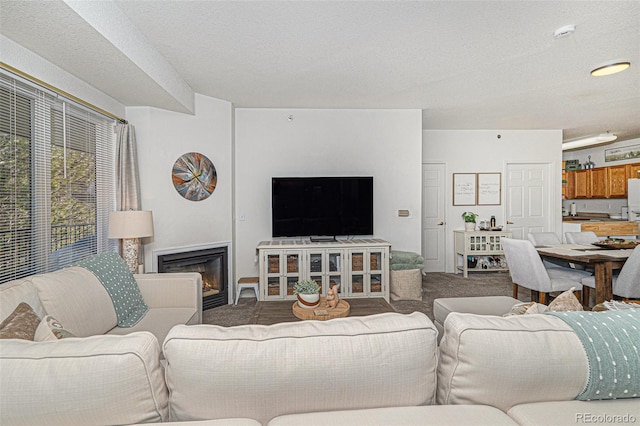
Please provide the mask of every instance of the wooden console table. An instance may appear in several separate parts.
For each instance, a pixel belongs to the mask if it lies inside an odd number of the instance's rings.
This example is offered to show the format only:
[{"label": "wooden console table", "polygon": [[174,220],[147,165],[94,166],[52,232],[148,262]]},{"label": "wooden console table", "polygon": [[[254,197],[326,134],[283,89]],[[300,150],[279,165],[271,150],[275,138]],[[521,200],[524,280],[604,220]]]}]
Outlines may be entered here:
[{"label": "wooden console table", "polygon": [[[490,271],[507,271],[508,267],[499,265],[492,267],[483,268],[479,264],[474,268],[468,268],[468,256],[474,256],[479,258],[498,257],[502,261],[504,260],[504,253],[501,243],[501,238],[511,238],[512,233],[507,231],[472,231],[454,230],[454,272],[457,273],[462,270],[464,278],[468,278],[468,272],[471,271],[485,272]],[[460,256],[463,258],[460,263]],[[506,262],[500,262],[505,265]]]},{"label": "wooden console table", "polygon": [[331,285],[340,284],[339,293],[340,297],[357,298],[381,297],[389,301],[389,256],[391,243],[380,239],[353,239],[324,242],[311,242],[307,240],[293,241],[289,240],[277,241],[262,241],[258,246],[261,300],[294,300],[293,288],[297,281],[308,279],[316,281],[321,288],[321,295],[325,295]]}]

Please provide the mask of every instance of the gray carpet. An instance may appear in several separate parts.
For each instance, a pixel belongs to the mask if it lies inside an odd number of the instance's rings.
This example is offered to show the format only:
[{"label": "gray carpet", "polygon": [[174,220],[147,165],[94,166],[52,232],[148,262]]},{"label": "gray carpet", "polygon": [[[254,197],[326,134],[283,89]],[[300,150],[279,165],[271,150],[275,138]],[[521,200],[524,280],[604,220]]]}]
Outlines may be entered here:
[{"label": "gray carpet", "polygon": [[[422,279],[423,293],[422,301],[390,301],[391,306],[399,313],[410,313],[416,311],[423,312],[433,320],[433,299],[448,297],[488,296],[497,295],[512,296],[512,284],[508,274],[504,272],[487,272],[485,273],[469,273],[469,277],[465,279],[461,274],[428,273]],[[225,326],[243,325],[251,323],[257,303],[255,297],[241,297],[237,306],[229,305],[203,311],[203,323]],[[529,291],[521,288],[518,297],[522,302],[530,301]]]}]

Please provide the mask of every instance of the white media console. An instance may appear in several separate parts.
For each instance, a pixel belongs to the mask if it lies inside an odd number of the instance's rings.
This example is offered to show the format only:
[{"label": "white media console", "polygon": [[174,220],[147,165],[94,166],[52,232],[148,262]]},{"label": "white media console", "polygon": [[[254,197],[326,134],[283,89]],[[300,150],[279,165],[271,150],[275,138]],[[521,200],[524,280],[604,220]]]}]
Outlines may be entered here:
[{"label": "white media console", "polygon": [[340,284],[340,295],[347,298],[364,297],[383,297],[389,302],[389,256],[391,243],[380,239],[353,239],[324,242],[312,242],[307,240],[293,241],[289,240],[260,242],[257,249],[259,255],[260,285],[261,300],[272,300],[295,299],[293,288],[297,281],[307,279],[315,280],[321,287],[321,294],[325,296],[330,285]]}]

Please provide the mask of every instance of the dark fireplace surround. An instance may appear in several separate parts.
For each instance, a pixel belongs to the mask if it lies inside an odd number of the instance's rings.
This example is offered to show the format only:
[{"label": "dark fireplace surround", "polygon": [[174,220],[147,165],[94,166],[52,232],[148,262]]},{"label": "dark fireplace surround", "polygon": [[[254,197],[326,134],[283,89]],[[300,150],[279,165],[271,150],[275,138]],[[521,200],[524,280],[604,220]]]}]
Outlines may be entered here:
[{"label": "dark fireplace surround", "polygon": [[176,253],[158,255],[157,260],[157,270],[159,273],[176,272],[198,272],[202,275],[203,287],[202,291],[203,295],[202,308],[204,310],[226,305],[228,304],[228,257],[227,246],[194,250],[186,250],[182,252]]}]

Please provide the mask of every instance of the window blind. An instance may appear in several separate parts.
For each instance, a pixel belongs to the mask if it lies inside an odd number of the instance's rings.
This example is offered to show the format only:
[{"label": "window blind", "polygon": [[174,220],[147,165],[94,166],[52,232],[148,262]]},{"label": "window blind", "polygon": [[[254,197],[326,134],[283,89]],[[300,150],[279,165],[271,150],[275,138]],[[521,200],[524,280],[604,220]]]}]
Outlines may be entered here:
[{"label": "window blind", "polygon": [[115,208],[114,148],[115,140],[112,120],[52,93],[32,83],[13,76],[2,71],[0,78],[0,283],[30,275],[61,269],[96,253],[114,249],[116,242],[107,238],[108,213]]}]

